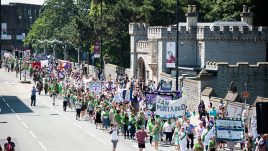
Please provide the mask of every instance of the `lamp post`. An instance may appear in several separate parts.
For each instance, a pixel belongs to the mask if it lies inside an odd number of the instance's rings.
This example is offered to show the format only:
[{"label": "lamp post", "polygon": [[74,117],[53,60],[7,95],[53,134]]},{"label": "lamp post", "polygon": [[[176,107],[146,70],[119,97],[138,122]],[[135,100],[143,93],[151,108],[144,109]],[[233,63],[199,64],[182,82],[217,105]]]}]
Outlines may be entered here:
[{"label": "lamp post", "polygon": [[178,91],[178,75],[179,77],[178,68],[178,64],[179,58],[178,60],[179,56],[179,47],[178,43],[179,39],[179,28],[178,30],[179,26],[179,12],[178,8],[179,0],[177,0],[176,7],[176,22],[177,26],[176,31],[176,60],[175,64],[176,70],[176,91]]}]

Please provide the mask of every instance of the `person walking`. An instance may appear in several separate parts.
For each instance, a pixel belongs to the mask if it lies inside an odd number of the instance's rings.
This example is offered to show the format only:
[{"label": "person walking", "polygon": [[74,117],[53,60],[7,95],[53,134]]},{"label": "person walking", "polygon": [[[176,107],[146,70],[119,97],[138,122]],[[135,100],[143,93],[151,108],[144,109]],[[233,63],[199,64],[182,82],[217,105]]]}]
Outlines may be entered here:
[{"label": "person walking", "polygon": [[204,146],[202,142],[201,136],[198,136],[198,141],[194,146],[194,151],[204,151]]},{"label": "person walking", "polygon": [[187,134],[188,139],[187,140],[187,149],[191,148],[192,149],[193,149],[194,143],[194,129],[195,127],[191,124],[189,119],[188,118],[185,126],[185,130]]},{"label": "person walking", "polygon": [[179,141],[179,133],[181,130],[181,125],[179,121],[177,121],[176,124],[174,131],[173,138],[174,138],[175,150],[179,150],[178,151],[180,150]]},{"label": "person walking", "polygon": [[136,136],[138,144],[139,151],[143,151],[143,150],[145,147],[145,139],[149,137],[148,133],[145,131],[144,132],[144,127],[138,127],[139,130],[137,131],[135,136]]},{"label": "person walking", "polygon": [[188,137],[184,127],[181,127],[181,129],[179,133],[179,141],[180,151],[186,151],[187,149],[187,139],[188,141],[187,137]]},{"label": "person walking", "polygon": [[119,133],[117,129],[117,125],[115,125],[111,124],[111,132],[110,130],[111,141],[113,145],[113,150],[111,151],[116,151],[117,144],[119,139],[118,133]]},{"label": "person walking", "polygon": [[15,151],[15,146],[14,142],[11,141],[11,137],[9,135],[7,138],[7,143],[4,144],[4,151]]},{"label": "person walking", "polygon": [[166,143],[167,143],[171,144],[172,138],[173,132],[172,134],[173,130],[173,127],[170,119],[169,119],[164,123],[163,128],[164,132],[166,136]]},{"label": "person walking", "polygon": [[121,121],[123,125],[124,131],[124,139],[127,139],[125,138],[129,139],[130,128],[129,127],[129,118],[127,113],[126,112]]},{"label": "person walking", "polygon": [[34,85],[31,92],[31,106],[36,106],[36,94],[37,90]]},{"label": "person walking", "polygon": [[153,129],[153,133],[152,131],[153,135],[153,139],[155,143],[155,150],[158,150],[158,145],[160,138],[159,139],[160,131],[161,129],[159,125],[159,121],[156,121],[154,128]]},{"label": "person walking", "polygon": [[78,99],[75,103],[76,113],[76,120],[80,120],[80,114],[82,106],[82,104],[81,100]]}]

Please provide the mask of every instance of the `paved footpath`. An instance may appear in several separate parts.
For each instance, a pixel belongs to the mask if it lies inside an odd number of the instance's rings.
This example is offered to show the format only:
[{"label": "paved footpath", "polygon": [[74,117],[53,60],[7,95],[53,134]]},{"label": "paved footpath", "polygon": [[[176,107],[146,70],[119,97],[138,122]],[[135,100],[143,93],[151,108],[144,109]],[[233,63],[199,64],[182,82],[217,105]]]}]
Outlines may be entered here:
[{"label": "paved footpath", "polygon": [[[42,94],[37,96],[37,106],[30,106],[30,94],[33,84],[22,84],[16,76],[14,72],[8,72],[3,69],[0,69],[0,107],[1,111],[0,116],[0,145],[3,145],[7,136],[11,136],[16,145],[16,151],[64,151],[91,150],[106,151],[111,150],[112,146],[109,134],[95,128],[95,125],[85,120],[79,121],[75,120],[75,111],[68,108],[66,113],[62,111],[62,100],[56,100],[56,106],[52,106],[52,100],[49,96]],[[138,150],[137,143],[129,140],[126,140],[120,135],[117,151],[134,151]],[[175,147],[169,145],[161,144],[158,151],[175,151]],[[153,149],[148,142],[146,145],[146,151],[153,151]],[[195,123],[199,122],[195,119],[192,119]]]}]

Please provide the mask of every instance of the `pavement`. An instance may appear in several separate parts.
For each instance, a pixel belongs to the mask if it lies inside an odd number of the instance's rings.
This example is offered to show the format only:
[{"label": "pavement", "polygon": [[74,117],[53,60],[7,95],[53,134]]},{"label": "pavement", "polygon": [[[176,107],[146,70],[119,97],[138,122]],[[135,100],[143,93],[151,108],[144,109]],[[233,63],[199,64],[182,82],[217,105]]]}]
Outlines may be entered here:
[{"label": "pavement", "polygon": [[[30,106],[30,95],[33,84],[22,84],[14,72],[8,72],[3,69],[0,69],[0,143],[1,147],[6,141],[7,136],[11,136],[13,141],[16,145],[16,151],[67,151],[71,150],[75,151],[80,150],[92,150],[103,151],[112,150],[112,144],[110,141],[110,137],[108,133],[95,128],[95,125],[86,120],[77,121],[75,118],[75,111],[67,108],[67,112],[64,112],[62,108],[62,100],[56,98],[56,105],[52,106],[52,99],[45,94],[37,95],[37,106]],[[138,147],[137,143],[131,140],[123,139],[123,136],[120,136],[117,148],[117,151],[137,151]],[[158,151],[175,151],[175,147],[169,145],[161,144]],[[154,150],[147,140],[145,151],[152,151]],[[192,117],[191,121],[196,125],[198,122],[197,117]],[[31,80],[29,76],[26,80]],[[21,80],[25,80],[23,76]]]}]

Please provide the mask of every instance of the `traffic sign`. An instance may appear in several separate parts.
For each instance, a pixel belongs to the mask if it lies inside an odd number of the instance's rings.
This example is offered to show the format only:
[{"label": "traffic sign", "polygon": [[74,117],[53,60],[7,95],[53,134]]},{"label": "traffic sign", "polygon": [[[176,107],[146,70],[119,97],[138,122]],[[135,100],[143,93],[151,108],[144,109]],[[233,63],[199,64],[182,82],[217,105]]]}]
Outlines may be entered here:
[{"label": "traffic sign", "polygon": [[242,94],[242,98],[246,98],[244,99],[250,98],[250,92],[248,91],[243,91]]}]

